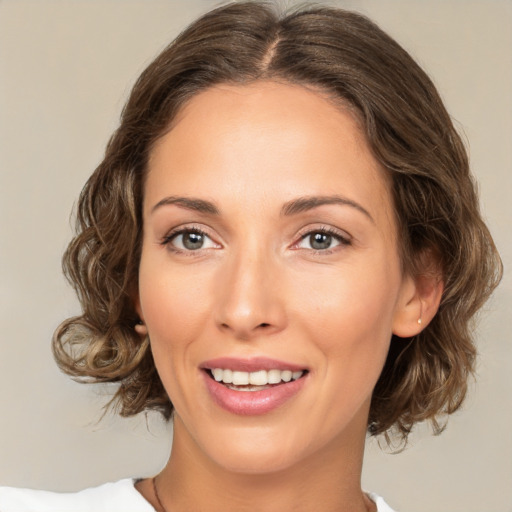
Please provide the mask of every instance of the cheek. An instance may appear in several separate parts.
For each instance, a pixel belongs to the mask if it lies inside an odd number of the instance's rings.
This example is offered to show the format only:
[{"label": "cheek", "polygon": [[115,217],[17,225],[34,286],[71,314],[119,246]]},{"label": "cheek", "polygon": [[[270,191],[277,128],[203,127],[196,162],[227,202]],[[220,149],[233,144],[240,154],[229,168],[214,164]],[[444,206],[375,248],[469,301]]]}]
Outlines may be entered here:
[{"label": "cheek", "polygon": [[347,332],[360,331],[362,336],[365,333],[378,332],[382,335],[391,336],[391,325],[401,280],[398,265],[391,261],[389,265],[378,261],[363,265],[348,265],[344,268],[323,272],[298,274],[292,295],[298,312],[311,312],[306,317],[332,339],[336,334],[342,339]]},{"label": "cheek", "polygon": [[393,260],[389,265],[377,262],[372,266],[351,267],[344,272],[339,272],[338,278],[324,281],[318,278],[310,283],[302,282],[302,290],[308,289],[308,293],[296,294],[300,298],[302,311],[311,311],[310,315],[301,315],[303,322],[302,328],[309,338],[316,340],[316,344],[327,364],[322,369],[329,381],[336,381],[341,388],[347,389],[361,397],[371,393],[385,362],[392,334],[393,315],[401,281],[399,267]]},{"label": "cheek", "polygon": [[142,312],[152,338],[159,337],[166,333],[174,333],[189,332],[197,327],[197,317],[200,311],[206,307],[204,281],[195,278],[189,274],[177,271],[167,262],[143,256],[141,263],[139,275],[139,293]]},{"label": "cheek", "polygon": [[206,320],[208,309],[205,296],[205,281],[195,279],[190,275],[171,268],[168,262],[160,262],[154,258],[150,259],[142,257],[139,275],[139,286],[140,304],[144,320],[147,326],[156,368],[165,387],[171,399],[175,404],[180,402],[180,398],[177,394],[176,383],[184,372],[189,371],[191,363],[190,349],[194,341],[198,338]]}]

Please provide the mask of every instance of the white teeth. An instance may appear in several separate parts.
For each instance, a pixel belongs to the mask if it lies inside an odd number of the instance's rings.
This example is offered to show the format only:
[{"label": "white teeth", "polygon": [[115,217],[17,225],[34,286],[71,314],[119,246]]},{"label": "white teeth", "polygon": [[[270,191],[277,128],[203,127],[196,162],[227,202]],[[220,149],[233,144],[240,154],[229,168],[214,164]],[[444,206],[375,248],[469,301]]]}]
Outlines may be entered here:
[{"label": "white teeth", "polygon": [[288,370],[281,372],[281,378],[284,382],[288,382],[291,381],[292,377],[292,372]]},{"label": "white teeth", "polygon": [[252,372],[248,374],[249,383],[252,385],[262,386],[267,384],[268,383],[267,372],[264,370],[260,370],[262,371]]},{"label": "white teeth", "polygon": [[226,384],[226,387],[233,390],[238,391],[248,392],[255,391],[259,391],[268,388],[265,386],[255,386],[251,385],[245,386],[237,386],[230,384]]},{"label": "white teeth", "polygon": [[275,369],[267,372],[268,377],[267,375],[268,383],[271,384],[276,384],[280,382],[281,380],[281,371],[279,370]]},{"label": "white teeth", "polygon": [[233,371],[232,374],[232,383],[235,385],[245,385],[249,384],[249,373],[245,372],[237,371]]},{"label": "white teeth", "polygon": [[[260,370],[255,372],[250,372],[234,371],[230,369],[215,368],[211,370],[214,379],[218,382],[222,382],[225,384],[233,384],[233,386],[227,386],[233,389],[236,386],[265,386],[269,384],[278,384],[282,381],[286,383],[300,378],[304,372],[300,371],[293,372],[289,370],[283,370],[273,369],[268,371],[264,370]],[[255,390],[258,388],[249,388],[246,390]]]}]

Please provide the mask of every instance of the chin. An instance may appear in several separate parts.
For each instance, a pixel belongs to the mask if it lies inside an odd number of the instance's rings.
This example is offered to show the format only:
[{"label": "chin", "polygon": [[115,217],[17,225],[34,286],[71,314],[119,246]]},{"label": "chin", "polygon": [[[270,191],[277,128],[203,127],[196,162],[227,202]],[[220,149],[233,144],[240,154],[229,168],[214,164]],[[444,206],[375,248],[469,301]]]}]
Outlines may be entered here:
[{"label": "chin", "polygon": [[210,458],[219,466],[230,472],[251,475],[275,473],[292,467],[298,463],[302,452],[299,443],[293,441],[288,432],[285,436],[270,432],[266,429],[248,429],[240,428],[226,435],[217,437],[218,441],[208,449]]},{"label": "chin", "polygon": [[292,454],[283,454],[276,450],[268,450],[264,452],[255,453],[254,448],[250,453],[234,450],[229,453],[223,453],[214,461],[227,472],[250,475],[267,475],[289,469],[298,464],[298,458]]}]

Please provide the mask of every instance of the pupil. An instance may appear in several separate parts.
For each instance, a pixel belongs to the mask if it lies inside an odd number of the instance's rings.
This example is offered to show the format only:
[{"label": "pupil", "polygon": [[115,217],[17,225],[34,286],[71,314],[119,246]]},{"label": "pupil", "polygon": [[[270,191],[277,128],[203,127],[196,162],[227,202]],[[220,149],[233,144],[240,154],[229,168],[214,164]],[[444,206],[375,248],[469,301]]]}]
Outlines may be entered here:
[{"label": "pupil", "polygon": [[191,232],[183,234],[183,245],[188,249],[193,250],[201,248],[203,244],[203,235],[199,233]]},{"label": "pupil", "polygon": [[324,233],[316,233],[312,235],[311,234],[310,239],[311,247],[316,250],[327,249],[330,247],[332,240],[332,236]]}]

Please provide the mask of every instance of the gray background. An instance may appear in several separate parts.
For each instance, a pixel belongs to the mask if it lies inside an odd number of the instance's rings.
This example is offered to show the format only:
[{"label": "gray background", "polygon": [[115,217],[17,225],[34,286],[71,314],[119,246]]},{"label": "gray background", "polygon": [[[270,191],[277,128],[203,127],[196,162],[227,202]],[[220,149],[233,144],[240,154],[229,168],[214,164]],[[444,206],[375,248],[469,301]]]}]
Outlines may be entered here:
[{"label": "gray background", "polygon": [[[199,14],[219,3],[206,0],[159,1],[155,0],[0,0],[0,323],[2,337],[0,355],[0,484],[69,491],[128,476],[145,476],[157,472],[168,458],[171,430],[154,417],[125,420],[110,416],[98,422],[110,388],[78,385],[59,373],[51,358],[49,344],[53,330],[63,318],[79,311],[75,298],[60,273],[60,257],[71,234],[69,214],[85,180],[99,162],[132,82],[162,47]],[[512,259],[511,211],[512,166],[512,2],[495,0],[401,0],[346,1],[329,2],[367,13],[412,53],[432,76],[469,145],[473,170],[480,183],[483,210],[507,267]],[[383,453],[372,439],[368,445],[363,481],[365,488],[383,494],[393,507],[403,512],[512,512],[512,352],[510,343],[512,288],[509,271],[482,318],[477,332],[480,355],[477,381],[463,410],[452,418],[444,435],[432,438],[425,427],[418,428],[407,450],[397,456]]]}]

